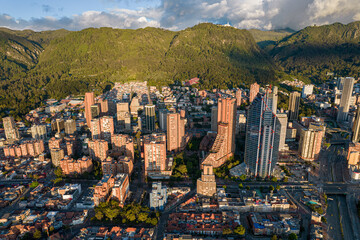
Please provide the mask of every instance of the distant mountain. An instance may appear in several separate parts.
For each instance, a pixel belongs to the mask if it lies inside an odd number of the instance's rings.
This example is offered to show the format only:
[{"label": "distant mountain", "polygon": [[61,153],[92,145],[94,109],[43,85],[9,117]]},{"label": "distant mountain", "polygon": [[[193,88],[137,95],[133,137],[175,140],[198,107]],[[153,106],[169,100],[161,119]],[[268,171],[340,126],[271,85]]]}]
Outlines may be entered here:
[{"label": "distant mountain", "polygon": [[315,82],[320,82],[328,78],[326,72],[333,72],[340,76],[347,76],[360,77],[360,22],[354,22],[346,25],[340,23],[336,23],[329,25],[307,27],[285,38],[277,43],[269,52],[273,59],[281,65],[287,73],[298,75],[308,78]]}]

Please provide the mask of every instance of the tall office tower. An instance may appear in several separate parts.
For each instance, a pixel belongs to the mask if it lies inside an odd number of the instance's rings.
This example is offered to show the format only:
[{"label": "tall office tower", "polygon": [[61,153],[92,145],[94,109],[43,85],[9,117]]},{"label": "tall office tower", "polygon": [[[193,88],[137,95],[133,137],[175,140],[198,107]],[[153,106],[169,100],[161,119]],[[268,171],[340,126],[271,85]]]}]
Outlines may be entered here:
[{"label": "tall office tower", "polygon": [[245,146],[245,162],[253,175],[264,178],[271,175],[278,159],[279,144],[280,140],[281,125],[273,108],[277,105],[274,100],[276,98],[269,88],[263,96],[259,95],[253,102],[248,112],[247,127]]},{"label": "tall office tower", "polygon": [[209,154],[203,160],[201,164],[202,166],[207,165],[211,165],[214,167],[218,167],[225,163],[227,159],[233,155],[235,151],[235,138],[236,116],[236,98],[220,98],[218,101],[217,120],[218,124],[217,131],[217,135]]},{"label": "tall office tower", "polygon": [[172,151],[177,152],[183,150],[185,147],[185,119],[180,117],[180,113],[169,113],[167,116],[167,127],[168,125],[167,134],[167,149],[170,153]]},{"label": "tall office tower", "polygon": [[65,154],[64,155],[64,150],[60,148],[53,148],[55,149],[50,149],[51,156],[51,160],[54,166],[56,166],[56,167],[60,165],[60,161],[64,158]]},{"label": "tall office tower", "polygon": [[99,117],[100,113],[100,104],[96,103],[97,104],[93,104],[91,107],[91,118],[93,119]]},{"label": "tall office tower", "polygon": [[166,109],[160,109],[159,112],[159,125],[161,130],[163,131],[167,131],[167,116],[169,113],[170,112]]},{"label": "tall office tower", "polygon": [[310,125],[308,129],[304,128],[301,129],[299,145],[299,154],[302,159],[307,160],[313,160],[317,159],[320,152],[321,151],[322,141],[325,134],[325,130],[326,130],[325,126],[320,123],[310,123]]},{"label": "tall office tower", "polygon": [[291,93],[289,99],[288,119],[290,121],[298,120],[299,109],[300,101],[300,95],[302,95],[298,92],[295,91]]},{"label": "tall office tower", "polygon": [[343,77],[339,77],[337,80],[337,87],[336,85],[337,89],[342,90],[343,90],[344,82],[345,82],[345,78]]},{"label": "tall office tower", "polygon": [[101,135],[101,139],[103,139],[109,142],[111,141],[111,137],[113,133],[114,135],[114,118],[110,116],[104,116],[100,118]]},{"label": "tall office tower", "polygon": [[360,104],[356,106],[358,107],[357,108],[355,121],[352,128],[352,142],[354,143],[359,142],[360,138]]},{"label": "tall office tower", "polygon": [[217,132],[217,128],[218,124],[217,115],[218,115],[217,106],[213,106],[211,109],[211,131]]},{"label": "tall office tower", "polygon": [[146,130],[150,131],[151,132],[155,130],[155,105],[149,104],[145,106],[145,112],[146,120],[145,122],[146,126]]},{"label": "tall office tower", "polygon": [[240,107],[241,103],[242,95],[242,91],[239,89],[237,89],[236,92],[236,103],[237,107]]},{"label": "tall office tower", "polygon": [[252,103],[253,101],[256,97],[259,92],[260,89],[260,85],[256,83],[252,83],[254,84],[251,84],[250,88],[249,103]]},{"label": "tall office tower", "polygon": [[129,108],[129,103],[127,102],[120,102],[116,104],[117,122],[118,124],[122,129],[125,128],[125,119],[130,115]]},{"label": "tall office tower", "polygon": [[3,118],[3,123],[5,134],[7,140],[18,140],[20,137],[20,135],[15,123],[14,118],[10,116],[11,117],[7,117]]},{"label": "tall office tower", "polygon": [[85,94],[84,104],[85,106],[85,117],[87,124],[88,127],[90,127],[92,118],[91,111],[91,107],[95,102],[94,97],[94,93],[92,92],[88,92],[86,93]]},{"label": "tall office tower", "polygon": [[92,159],[102,161],[106,159],[107,158],[108,150],[108,142],[104,140],[94,139],[96,140],[89,140],[88,143],[89,154]]},{"label": "tall office tower", "polygon": [[33,125],[31,128],[32,138],[36,139],[40,139],[45,140],[47,136],[47,134],[46,125]]},{"label": "tall office tower", "polygon": [[288,118],[287,114],[283,113],[277,113],[276,115],[278,119],[281,126],[280,131],[279,149],[279,151],[285,150],[285,144],[287,129]]},{"label": "tall office tower", "polygon": [[305,98],[309,95],[313,94],[313,89],[314,85],[310,84],[308,85],[304,85],[302,90],[301,97],[304,98]]},{"label": "tall office tower", "polygon": [[350,105],[350,100],[352,96],[354,82],[354,78],[353,78],[348,77],[344,79],[343,89],[339,107],[338,112],[337,118],[337,122],[340,122],[347,121],[348,114]]},{"label": "tall office tower", "polygon": [[101,129],[100,120],[99,118],[95,118],[91,120],[90,129],[92,135],[92,139],[100,139],[101,137]]},{"label": "tall office tower", "polygon": [[216,185],[215,176],[213,172],[213,166],[211,165],[205,165],[204,164],[203,169],[201,176],[202,177],[197,180],[197,194],[201,196],[205,196],[212,197],[216,192]]},{"label": "tall office tower", "polygon": [[133,138],[129,135],[121,134],[114,134],[111,136],[112,150],[115,151],[117,153],[123,154],[131,158],[132,159],[134,159],[134,142]]},{"label": "tall office tower", "polygon": [[144,138],[144,152],[145,176],[147,176],[152,173],[161,173],[161,172],[166,170],[167,166],[166,149],[166,137],[165,133],[161,133],[159,134],[155,134],[145,135]]},{"label": "tall office tower", "polygon": [[65,133],[69,135],[74,135],[76,131],[76,121],[73,119],[69,119],[65,121]]}]

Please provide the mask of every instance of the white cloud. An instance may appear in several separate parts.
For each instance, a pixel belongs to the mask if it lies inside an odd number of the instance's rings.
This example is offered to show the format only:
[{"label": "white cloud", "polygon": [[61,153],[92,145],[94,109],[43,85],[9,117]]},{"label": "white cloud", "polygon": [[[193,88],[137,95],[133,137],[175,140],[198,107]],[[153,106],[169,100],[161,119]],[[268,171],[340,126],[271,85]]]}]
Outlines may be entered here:
[{"label": "white cloud", "polygon": [[179,1],[169,0],[162,0],[159,6],[151,8],[146,8],[137,10],[121,9],[109,9],[105,11],[88,11],[71,17],[55,18],[33,18],[29,20],[16,19],[6,14],[0,15],[0,26],[16,29],[23,29],[28,28],[36,30],[45,30],[63,28],[71,30],[77,30],[90,27],[137,28],[149,27],[160,27],[174,30],[178,30],[190,27],[201,22],[210,22],[222,24],[229,22],[232,26],[242,28],[275,29],[288,27],[297,30],[309,25],[337,22],[347,23],[356,20],[360,20],[360,5],[357,0],[183,0]]}]

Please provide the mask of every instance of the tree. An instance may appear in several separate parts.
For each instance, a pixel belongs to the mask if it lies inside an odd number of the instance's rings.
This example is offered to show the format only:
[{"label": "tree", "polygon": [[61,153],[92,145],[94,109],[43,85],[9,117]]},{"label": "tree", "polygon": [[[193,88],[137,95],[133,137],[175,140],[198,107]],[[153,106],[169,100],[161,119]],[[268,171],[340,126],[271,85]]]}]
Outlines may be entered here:
[{"label": "tree", "polygon": [[54,175],[55,173],[56,177],[60,178],[63,177],[63,173],[61,168],[60,167],[56,167],[55,171],[54,169]]},{"label": "tree", "polygon": [[273,235],[270,240],[277,240],[277,235]]},{"label": "tree", "polygon": [[234,233],[238,234],[239,235],[245,235],[246,229],[241,225],[237,227],[236,227],[234,231]]},{"label": "tree", "polygon": [[138,214],[138,220],[142,222],[146,222],[147,218],[148,220],[148,214],[146,212],[142,212]]},{"label": "tree", "polygon": [[120,209],[118,207],[116,208],[112,208],[108,207],[104,209],[104,212],[105,216],[109,218],[111,222],[112,220],[113,222],[113,219],[117,217],[120,213]]},{"label": "tree", "polygon": [[33,238],[38,239],[39,239],[43,236],[42,235],[41,231],[37,229],[34,233],[33,236]]},{"label": "tree", "polygon": [[33,181],[30,185],[29,187],[32,188],[36,188],[39,184],[37,181]]},{"label": "tree", "polygon": [[154,226],[156,226],[158,222],[158,219],[155,217],[151,219],[151,224]]},{"label": "tree", "polygon": [[283,181],[286,182],[288,182],[288,177],[285,176]]},{"label": "tree", "polygon": [[272,177],[271,180],[273,182],[277,182],[277,178],[276,177]]},{"label": "tree", "polygon": [[103,219],[104,215],[99,209],[96,209],[96,211],[95,218],[100,221]]},{"label": "tree", "polygon": [[224,228],[222,234],[224,235],[228,235],[233,233],[233,231],[229,228]]},{"label": "tree", "polygon": [[245,176],[247,175],[244,174],[240,175],[240,179],[241,181],[245,181],[247,177]]},{"label": "tree", "polygon": [[277,190],[280,190],[281,188],[280,184],[279,186],[278,184],[276,187]]},{"label": "tree", "polygon": [[243,184],[241,182],[239,185],[240,190],[241,189],[243,188]]},{"label": "tree", "polygon": [[290,240],[297,240],[298,238],[298,237],[295,233],[291,233],[288,238]]},{"label": "tree", "polygon": [[269,191],[274,191],[274,189],[275,189],[273,185],[270,185],[269,187]]},{"label": "tree", "polygon": [[246,186],[246,189],[249,190],[250,190],[250,186]]},{"label": "tree", "polygon": [[277,238],[278,240],[277,235],[273,235],[271,238],[271,240],[277,240]]}]

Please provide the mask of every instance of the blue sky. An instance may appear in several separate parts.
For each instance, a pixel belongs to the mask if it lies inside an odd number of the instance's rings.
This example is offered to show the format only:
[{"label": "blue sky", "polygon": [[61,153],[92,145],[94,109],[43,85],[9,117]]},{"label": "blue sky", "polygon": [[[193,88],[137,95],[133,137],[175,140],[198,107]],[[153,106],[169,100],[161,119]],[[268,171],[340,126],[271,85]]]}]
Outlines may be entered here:
[{"label": "blue sky", "polygon": [[130,0],[85,0],[87,1],[79,0],[39,0],[35,1],[29,0],[0,0],[0,13],[4,13],[16,18],[22,18],[29,21],[32,18],[38,18],[50,16],[53,17],[69,17],[80,14],[87,11],[105,11],[113,9],[127,9],[134,10],[151,7],[159,5],[162,1]]},{"label": "blue sky", "polygon": [[315,24],[319,25],[337,22],[347,23],[360,20],[360,7],[359,0],[70,0],[0,0],[0,26],[15,29],[32,29],[37,31],[64,28],[70,30],[79,30],[90,27],[100,27],[129,28],[133,29],[147,27],[159,27],[174,30],[179,30],[196,25],[201,22],[210,22],[218,24],[229,23],[232,27],[248,29],[253,28],[266,30],[288,28],[296,30]]}]

